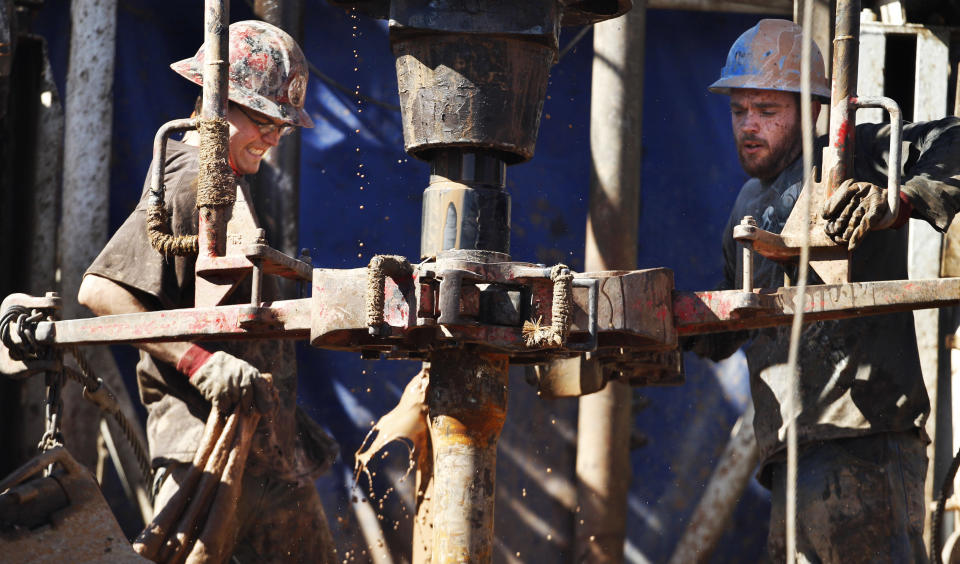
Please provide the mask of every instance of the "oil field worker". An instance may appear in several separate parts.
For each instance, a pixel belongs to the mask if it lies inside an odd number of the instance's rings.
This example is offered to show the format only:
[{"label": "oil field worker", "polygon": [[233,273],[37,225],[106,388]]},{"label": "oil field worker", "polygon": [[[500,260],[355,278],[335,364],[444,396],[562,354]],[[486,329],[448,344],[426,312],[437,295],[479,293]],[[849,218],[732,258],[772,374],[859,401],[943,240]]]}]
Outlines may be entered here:
[{"label": "oil field worker", "polygon": [[[912,316],[908,312],[807,324],[801,336],[798,363],[801,403],[797,426],[800,447],[797,486],[797,561],[802,562],[926,562],[922,536],[927,437],[922,428],[930,407],[920,369]],[[753,216],[761,229],[780,234],[796,201],[802,185],[800,94],[801,27],[786,20],[763,20],[736,39],[718,79],[708,90],[728,96],[737,151],[742,168],[751,176],[739,192],[722,239],[725,273],[721,289],[741,288],[742,255],[731,233],[744,216]],[[851,271],[853,282],[906,279],[906,229],[900,229],[912,214],[944,232],[960,204],[960,121],[952,119],[905,125],[900,215],[890,229],[872,230],[886,212],[886,178],[890,127],[883,124],[862,124],[856,130],[853,182],[845,182],[823,206],[827,233],[834,241],[856,251],[852,254]],[[773,561],[785,559],[785,422],[791,383],[786,367],[790,338],[790,326],[696,337],[684,345],[716,361],[729,356],[745,343],[755,414],[754,424],[761,462],[760,481],[772,491],[772,512],[768,546]],[[754,256],[754,287],[773,288],[783,286],[785,273],[796,280],[796,267]],[[811,77],[813,121],[831,94],[820,51],[813,45]],[[819,157],[826,140],[820,139],[814,154]],[[811,284],[823,283],[811,272]]]},{"label": "oil field worker", "polygon": [[[251,391],[258,409],[271,415],[262,418],[248,459],[237,509],[238,539],[234,555],[240,562],[331,562],[334,543],[313,481],[337,456],[337,445],[311,420],[296,408],[296,364],[291,344],[279,341],[243,341],[226,343],[143,343],[137,368],[140,396],[148,411],[147,430],[153,464],[157,468],[155,512],[177,491],[179,482],[190,466],[212,402],[228,407],[236,403],[242,392]],[[264,153],[278,144],[279,138],[296,127],[313,127],[312,120],[303,108],[308,74],[306,59],[296,42],[282,30],[257,20],[234,23],[229,27],[229,162],[241,185],[244,175],[258,172]],[[152,248],[146,231],[147,186],[139,204],[87,270],[78,299],[98,315],[102,315],[194,307],[194,270],[196,257],[165,257]],[[197,234],[198,212],[196,205],[199,137],[192,131],[180,142],[170,140],[165,163],[166,206],[174,235]],[[174,63],[172,69],[196,84],[202,84],[203,47],[194,57]],[[233,294],[232,304],[250,300],[249,280]],[[272,300],[269,277],[264,278],[264,300]],[[272,374],[274,391],[260,373]]]}]

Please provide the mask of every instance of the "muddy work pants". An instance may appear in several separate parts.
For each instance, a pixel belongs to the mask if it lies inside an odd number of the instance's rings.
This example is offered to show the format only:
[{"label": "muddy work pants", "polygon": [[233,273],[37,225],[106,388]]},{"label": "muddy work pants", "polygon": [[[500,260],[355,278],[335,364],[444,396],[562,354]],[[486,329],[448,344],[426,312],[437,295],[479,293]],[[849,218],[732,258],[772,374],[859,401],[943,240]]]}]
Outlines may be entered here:
[{"label": "muddy work pants", "polygon": [[[802,445],[798,463],[796,537],[798,563],[927,563],[922,536],[924,515],[923,496],[927,463],[926,441],[921,438],[921,430],[896,433],[883,433],[864,437],[834,440]],[[786,463],[771,462],[766,469],[771,479],[772,509],[768,547],[772,562],[784,562],[786,558],[785,500],[786,488]]]},{"label": "muddy work pants", "polygon": [[[238,538],[232,561],[243,563],[333,563],[335,557],[332,537],[318,493],[312,484],[300,485],[245,471],[237,511]],[[182,463],[167,465],[159,487],[154,506],[157,513],[176,492],[190,465]]]}]

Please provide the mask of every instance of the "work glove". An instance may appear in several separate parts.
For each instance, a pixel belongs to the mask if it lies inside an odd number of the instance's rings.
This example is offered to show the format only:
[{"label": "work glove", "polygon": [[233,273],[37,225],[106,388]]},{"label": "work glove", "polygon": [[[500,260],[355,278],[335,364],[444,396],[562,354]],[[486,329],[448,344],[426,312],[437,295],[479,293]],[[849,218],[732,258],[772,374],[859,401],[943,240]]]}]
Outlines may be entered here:
[{"label": "work glove", "polygon": [[192,385],[197,388],[206,399],[223,410],[228,410],[240,402],[242,396],[246,393],[251,393],[254,405],[262,415],[274,412],[279,401],[278,394],[270,379],[263,376],[258,369],[247,362],[222,351],[211,354],[195,345],[178,361],[178,369],[187,374]]},{"label": "work glove", "polygon": [[850,251],[854,250],[860,243],[868,231],[875,228],[888,213],[887,196],[887,189],[867,182],[858,182],[848,179],[841,184],[829,199],[825,202],[820,214],[827,221],[825,232],[836,244],[846,244]]}]

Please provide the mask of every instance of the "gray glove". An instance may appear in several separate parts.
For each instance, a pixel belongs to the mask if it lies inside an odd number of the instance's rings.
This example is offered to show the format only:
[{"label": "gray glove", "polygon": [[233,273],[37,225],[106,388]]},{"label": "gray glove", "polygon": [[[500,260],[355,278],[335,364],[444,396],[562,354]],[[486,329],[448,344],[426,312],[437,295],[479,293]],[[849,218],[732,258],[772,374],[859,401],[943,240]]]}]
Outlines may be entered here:
[{"label": "gray glove", "polygon": [[858,246],[867,232],[879,224],[888,212],[886,197],[887,189],[867,182],[858,182],[848,179],[841,184],[834,193],[824,204],[821,215],[828,222],[825,227],[825,232],[837,244],[846,244],[851,252]]},{"label": "gray glove", "polygon": [[254,404],[258,411],[264,414],[272,413],[278,404],[278,395],[270,379],[265,377],[252,365],[223,351],[219,351],[212,354],[193,374],[190,378],[191,383],[202,393],[205,398],[222,409],[228,410],[239,402],[244,393],[252,393]]}]

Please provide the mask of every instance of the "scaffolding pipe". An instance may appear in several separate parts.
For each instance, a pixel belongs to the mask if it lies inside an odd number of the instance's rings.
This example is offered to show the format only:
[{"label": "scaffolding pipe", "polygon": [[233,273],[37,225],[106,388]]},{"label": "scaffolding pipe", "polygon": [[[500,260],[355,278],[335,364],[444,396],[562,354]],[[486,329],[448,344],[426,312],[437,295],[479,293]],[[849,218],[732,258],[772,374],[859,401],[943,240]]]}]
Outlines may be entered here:
[{"label": "scaffolding pipe", "polygon": [[[641,0],[625,16],[595,25],[592,81],[590,137],[592,169],[584,267],[586,271],[629,270],[636,268],[641,152],[642,105],[646,2]],[[631,473],[629,447],[632,424],[630,386],[619,382],[610,382],[602,391],[580,398],[576,469],[579,512],[575,516],[575,561],[580,562],[622,562],[626,527],[627,495]]]}]

